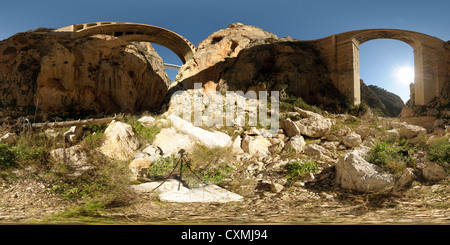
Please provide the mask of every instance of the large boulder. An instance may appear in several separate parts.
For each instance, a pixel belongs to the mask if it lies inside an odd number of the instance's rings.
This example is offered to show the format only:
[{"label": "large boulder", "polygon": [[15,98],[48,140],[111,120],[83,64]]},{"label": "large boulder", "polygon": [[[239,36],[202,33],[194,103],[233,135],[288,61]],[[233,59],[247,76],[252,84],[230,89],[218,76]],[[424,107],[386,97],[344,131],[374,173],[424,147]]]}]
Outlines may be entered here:
[{"label": "large boulder", "polygon": [[270,154],[269,147],[271,146],[271,142],[267,139],[259,135],[254,136],[246,135],[245,136],[242,141],[242,149],[247,153],[254,156],[264,156]]},{"label": "large boulder", "polygon": [[298,135],[302,134],[301,133],[300,129],[298,127],[295,122],[294,122],[290,119],[286,119],[280,122],[280,128],[283,129],[283,130],[286,135],[286,136],[291,137]]},{"label": "large boulder", "polygon": [[360,192],[365,192],[380,191],[392,187],[394,183],[394,179],[392,175],[386,172],[379,167],[366,161],[362,156],[361,152],[353,151],[339,159],[335,166],[336,172],[335,182],[343,188],[354,190]]},{"label": "large boulder", "polygon": [[87,151],[80,145],[76,145],[68,148],[60,148],[52,150],[50,154],[54,159],[68,167],[69,171],[67,175],[69,177],[77,177],[81,175],[85,172],[93,167],[89,159],[89,155]]},{"label": "large boulder", "polygon": [[170,179],[163,181],[149,182],[137,185],[130,186],[132,189],[139,193],[146,193],[153,192],[159,195],[159,200],[169,202],[186,203],[215,203],[238,202],[243,200],[243,197],[237,194],[231,192],[218,186],[214,185],[206,185],[191,189],[184,186],[179,180]]},{"label": "large boulder", "polygon": [[438,164],[434,162],[430,161],[425,161],[424,163],[425,167],[422,170],[422,174],[425,179],[429,181],[440,181],[444,179],[448,174],[444,168]]},{"label": "large boulder", "polygon": [[104,133],[104,140],[102,144],[98,149],[101,153],[109,157],[120,160],[126,160],[130,158],[139,147],[140,143],[133,129],[129,124],[123,123],[119,121],[113,120],[106,129]]},{"label": "large boulder", "polygon": [[238,202],[242,201],[243,197],[237,194],[231,192],[216,185],[208,185],[192,189],[183,189],[179,191],[173,191],[161,193],[158,198],[162,201],[170,202],[187,203],[217,203]]},{"label": "large boulder", "polygon": [[306,142],[304,140],[303,136],[299,135],[297,135],[295,136],[290,138],[288,142],[285,145],[284,150],[287,151],[293,150],[298,153],[301,153],[305,147],[306,146]]},{"label": "large boulder", "polygon": [[413,125],[405,123],[400,123],[399,126],[399,131],[400,137],[403,137],[407,139],[411,139],[420,135],[426,135],[427,131],[424,127]]},{"label": "large boulder", "polygon": [[360,146],[362,142],[361,137],[359,134],[353,132],[343,138],[343,142],[346,146],[351,148]]},{"label": "large boulder", "polygon": [[186,135],[187,135],[195,141],[210,148],[219,147],[224,147],[231,146],[232,142],[232,138],[226,134],[221,132],[215,131],[212,132],[195,126],[191,123],[177,116],[170,115],[166,118],[171,121],[174,128]]},{"label": "large boulder", "polygon": [[162,151],[162,155],[165,156],[175,155],[179,153],[180,150],[189,150],[194,144],[188,135],[180,133],[173,128],[164,128],[156,135],[152,145],[159,147]]},{"label": "large boulder", "polygon": [[298,108],[295,108],[296,112],[297,112],[303,117],[307,117],[295,122],[299,129],[301,134],[313,138],[319,138],[329,133],[331,129],[332,123],[330,120],[316,113]]}]

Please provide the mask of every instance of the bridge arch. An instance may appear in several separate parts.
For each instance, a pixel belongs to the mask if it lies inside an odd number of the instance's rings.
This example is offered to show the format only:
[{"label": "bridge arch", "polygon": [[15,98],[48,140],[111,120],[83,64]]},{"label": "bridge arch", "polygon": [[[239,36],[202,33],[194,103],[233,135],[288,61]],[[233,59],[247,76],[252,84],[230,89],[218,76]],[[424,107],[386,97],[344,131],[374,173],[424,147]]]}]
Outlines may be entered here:
[{"label": "bridge arch", "polygon": [[414,77],[415,101],[415,105],[424,105],[439,95],[445,81],[449,79],[447,55],[446,56],[445,42],[438,38],[421,33],[406,30],[388,29],[367,29],[347,32],[312,41],[313,45],[320,51],[321,57],[330,72],[332,80],[336,88],[344,94],[354,99],[354,104],[360,104],[360,93],[359,58],[359,46],[365,42],[376,39],[393,39],[405,42],[413,48],[414,52],[414,57],[415,79]]},{"label": "bridge arch", "polygon": [[182,61],[184,63],[193,57],[196,48],[192,43],[182,36],[174,32],[164,28],[156,26],[144,24],[125,22],[95,22],[93,23],[89,23],[66,26],[53,31],[54,34],[64,36],[68,36],[72,38],[80,38],[90,36],[97,34],[103,34],[115,36],[128,41],[144,41],[158,44],[166,47],[174,52]]}]

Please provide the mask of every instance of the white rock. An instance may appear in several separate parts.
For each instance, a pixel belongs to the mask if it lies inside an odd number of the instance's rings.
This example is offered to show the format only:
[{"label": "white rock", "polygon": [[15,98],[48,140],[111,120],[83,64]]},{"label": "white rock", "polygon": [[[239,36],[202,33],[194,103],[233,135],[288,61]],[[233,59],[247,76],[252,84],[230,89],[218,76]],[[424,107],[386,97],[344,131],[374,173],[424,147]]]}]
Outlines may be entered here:
[{"label": "white rock", "polygon": [[356,152],[351,152],[339,159],[335,166],[336,170],[336,177],[335,181],[343,188],[354,190],[360,192],[366,192],[377,191],[385,189],[393,186],[394,180],[393,176],[383,170],[379,167],[366,161],[365,159],[360,156],[360,153]]},{"label": "white rock", "polygon": [[81,175],[85,172],[93,167],[89,161],[89,155],[80,145],[76,145],[68,148],[60,148],[52,150],[50,154],[54,159],[70,167],[72,171],[67,175],[70,177],[76,177]]},{"label": "white rock", "polygon": [[396,181],[395,186],[397,189],[401,189],[411,184],[415,178],[414,172],[412,168],[406,168],[404,172],[400,175],[399,179]]},{"label": "white rock", "polygon": [[102,145],[98,149],[100,152],[109,157],[120,160],[126,160],[133,155],[138,148],[140,144],[138,139],[134,132],[133,128],[128,124],[113,120],[106,129],[104,133],[104,141]]},{"label": "white rock", "polygon": [[360,135],[362,140],[364,140],[368,135],[369,137],[370,132],[370,128],[368,126],[364,125],[360,125],[355,131],[356,133]]},{"label": "white rock", "polygon": [[238,135],[234,140],[232,144],[232,152],[236,154],[244,153],[243,149],[241,147],[242,139],[240,135]]},{"label": "white rock", "polygon": [[285,145],[284,150],[294,150],[299,153],[301,153],[306,145],[306,143],[304,140],[303,136],[299,135],[297,135],[295,136],[290,138],[288,142]]},{"label": "white rock", "polygon": [[16,143],[17,139],[17,135],[14,133],[6,133],[5,135],[0,138],[0,143],[2,143],[11,144],[11,145]]},{"label": "white rock", "polygon": [[[326,135],[326,134],[330,132],[332,124],[330,120],[321,116],[322,115],[316,114],[314,112],[313,116],[296,121],[295,123],[298,127],[302,135],[304,135],[313,138],[319,138]],[[304,114],[307,115],[311,115],[309,114]]]},{"label": "white rock", "polygon": [[173,179],[167,179],[169,180],[161,181],[149,182],[136,185],[132,185],[131,188],[137,192],[145,193],[154,192],[158,194],[175,191],[185,192],[189,190],[188,188],[184,187],[184,186],[180,181]]},{"label": "white rock", "polygon": [[284,130],[284,132],[288,137],[292,137],[296,135],[300,135],[300,130],[296,124],[290,119],[287,119],[280,122],[280,128]]},{"label": "white rock", "polygon": [[272,183],[270,187],[271,187],[271,191],[275,193],[277,193],[281,192],[284,188],[284,186],[278,183]]},{"label": "white rock", "polygon": [[402,123],[398,125],[400,126],[399,130],[400,136],[406,138],[406,139],[410,139],[415,137],[421,134],[425,134],[425,136],[427,132],[426,129],[420,126],[412,125],[406,123]]},{"label": "white rock", "polygon": [[191,202],[196,203],[198,202],[203,203],[218,203],[235,202],[239,202],[243,200],[243,197],[239,195],[222,188],[215,185],[207,185],[202,187],[191,189],[176,191],[164,192],[159,195],[159,199],[162,201],[183,203],[187,203]]},{"label": "white rock", "polygon": [[343,138],[343,142],[347,147],[351,147],[351,148],[360,146],[362,142],[361,137],[360,135],[353,132]]},{"label": "white rock", "polygon": [[331,155],[329,151],[323,147],[319,145],[315,144],[310,144],[306,146],[305,147],[303,151],[306,155],[313,156],[319,156],[317,157],[327,156]]},{"label": "white rock", "polygon": [[216,131],[211,132],[195,126],[191,123],[186,121],[178,116],[170,115],[169,114],[168,118],[172,123],[173,127],[181,132],[186,135],[187,135],[197,142],[210,148],[219,147],[224,147],[231,146],[232,142],[231,137],[224,133]]},{"label": "white rock", "polygon": [[269,148],[271,144],[269,140],[261,136],[250,136],[246,135],[243,140],[242,143],[242,149],[246,152],[253,156],[264,156],[270,154]]},{"label": "white rock", "polygon": [[64,133],[64,137],[69,140],[69,142],[75,143],[79,141],[81,137],[83,132],[82,127],[74,126],[73,126],[69,128],[69,130]]},{"label": "white rock", "polygon": [[176,155],[181,149],[188,150],[194,145],[191,139],[186,135],[179,133],[173,128],[165,128],[156,135],[152,145],[159,147],[162,151],[163,156],[169,156],[172,154]]},{"label": "white rock", "polygon": [[394,141],[399,139],[400,138],[400,134],[398,130],[399,129],[392,129],[390,130],[386,130],[385,133],[385,139],[389,141]]},{"label": "white rock", "polygon": [[153,124],[156,120],[151,116],[145,116],[141,117],[138,121],[139,122],[144,126],[149,126]]}]

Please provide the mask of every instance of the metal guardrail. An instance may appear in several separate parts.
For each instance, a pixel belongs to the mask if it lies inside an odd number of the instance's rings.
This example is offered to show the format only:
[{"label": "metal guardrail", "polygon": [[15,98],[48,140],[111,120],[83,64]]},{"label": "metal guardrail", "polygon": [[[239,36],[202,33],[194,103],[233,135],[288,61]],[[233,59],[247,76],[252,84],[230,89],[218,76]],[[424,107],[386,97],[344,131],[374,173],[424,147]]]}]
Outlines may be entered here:
[{"label": "metal guardrail", "polygon": [[164,63],[164,67],[168,69],[177,71],[182,67],[177,65],[172,64]]}]

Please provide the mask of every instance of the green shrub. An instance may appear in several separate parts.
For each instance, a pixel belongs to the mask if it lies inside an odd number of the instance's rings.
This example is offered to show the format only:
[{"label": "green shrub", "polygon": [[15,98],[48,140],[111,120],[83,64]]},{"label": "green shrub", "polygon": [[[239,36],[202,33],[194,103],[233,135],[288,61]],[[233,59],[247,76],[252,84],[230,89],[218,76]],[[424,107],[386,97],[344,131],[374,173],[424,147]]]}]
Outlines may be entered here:
[{"label": "green shrub", "polygon": [[444,167],[450,163],[450,138],[442,138],[432,142],[429,146],[428,159],[431,161],[437,162],[438,163]]},{"label": "green shrub", "polygon": [[307,161],[303,163],[299,161],[293,161],[285,165],[286,173],[285,177],[287,178],[290,183],[292,183],[304,176],[307,173],[313,172],[319,168],[318,164],[312,161]]},{"label": "green shrub", "polygon": [[407,166],[414,166],[414,158],[412,157],[412,153],[413,149],[408,146],[407,142],[403,140],[397,143],[395,142],[380,142],[374,145],[370,150],[367,158],[368,162],[372,163],[376,165],[389,172],[394,174],[403,172]]},{"label": "green shrub", "polygon": [[176,159],[172,156],[173,157],[166,157],[160,158],[153,164],[147,169],[149,177],[155,179],[159,179],[168,177],[167,175],[174,169],[176,162],[175,164]]},{"label": "green shrub", "polygon": [[65,218],[74,218],[82,216],[99,216],[101,211],[105,210],[105,206],[109,203],[97,200],[93,200],[85,203],[81,206],[78,206],[67,210],[57,215],[58,216]]},{"label": "green shrub", "polygon": [[16,164],[16,156],[14,151],[6,144],[0,144],[0,167],[5,166],[15,166]]},{"label": "green shrub", "polygon": [[103,132],[96,132],[94,133],[89,135],[84,138],[82,142],[86,147],[92,148],[96,148],[100,146],[102,141],[103,135],[104,135]]},{"label": "green shrub", "polygon": [[140,122],[136,122],[133,124],[133,128],[138,135],[146,141],[146,142],[151,144],[155,138],[156,136],[160,131],[159,127],[158,126],[154,124],[150,126],[145,126],[140,123]]},{"label": "green shrub", "polygon": [[228,176],[233,172],[233,168],[228,165],[223,165],[214,169],[210,169],[206,170],[202,177],[203,181],[210,184],[216,184],[221,182]]},{"label": "green shrub", "polygon": [[296,107],[306,110],[318,113],[321,113],[322,110],[318,107],[307,104],[301,97],[297,97],[292,95],[286,95],[280,102],[279,110],[282,111],[293,111],[295,106]]}]

